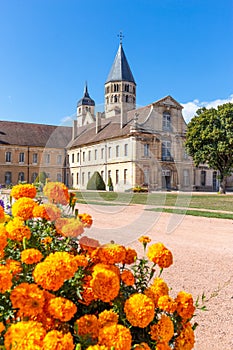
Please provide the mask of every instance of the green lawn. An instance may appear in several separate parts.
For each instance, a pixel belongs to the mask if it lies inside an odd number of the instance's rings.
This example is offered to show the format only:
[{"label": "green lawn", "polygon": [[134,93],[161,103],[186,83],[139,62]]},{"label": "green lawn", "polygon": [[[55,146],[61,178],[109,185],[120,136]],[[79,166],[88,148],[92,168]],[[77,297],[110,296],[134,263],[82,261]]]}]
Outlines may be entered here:
[{"label": "green lawn", "polygon": [[171,193],[167,192],[159,193],[127,193],[105,192],[101,192],[95,191],[91,192],[81,191],[77,191],[76,195],[79,201],[83,203],[98,203],[102,205],[133,204],[144,204],[151,205],[157,207],[161,207],[188,208],[212,210],[219,211],[227,211],[233,213],[233,194],[222,195],[216,194],[196,194],[195,192],[191,194],[187,193]]}]

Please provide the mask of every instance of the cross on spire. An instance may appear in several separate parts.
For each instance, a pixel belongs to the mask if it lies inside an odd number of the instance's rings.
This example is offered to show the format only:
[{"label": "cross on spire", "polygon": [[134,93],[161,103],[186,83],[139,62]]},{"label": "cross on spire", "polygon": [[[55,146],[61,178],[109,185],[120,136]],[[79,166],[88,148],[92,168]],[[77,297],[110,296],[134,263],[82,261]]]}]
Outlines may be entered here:
[{"label": "cross on spire", "polygon": [[122,44],[122,40],[124,37],[123,33],[122,32],[121,30],[120,33],[117,35],[120,39],[120,44]]}]

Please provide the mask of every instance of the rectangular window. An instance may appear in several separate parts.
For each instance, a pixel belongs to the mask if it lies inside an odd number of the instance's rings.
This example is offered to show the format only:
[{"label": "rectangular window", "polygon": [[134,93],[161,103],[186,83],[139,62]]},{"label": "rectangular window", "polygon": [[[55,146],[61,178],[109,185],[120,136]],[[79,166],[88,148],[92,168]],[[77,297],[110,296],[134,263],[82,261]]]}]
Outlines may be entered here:
[{"label": "rectangular window", "polygon": [[183,173],[184,181],[184,186],[189,186],[190,185],[189,178],[189,170],[188,169],[184,169]]},{"label": "rectangular window", "polygon": [[71,173],[71,184],[73,187],[74,179],[74,173]]},{"label": "rectangular window", "polygon": [[128,156],[128,144],[125,144],[124,147],[124,156]]},{"label": "rectangular window", "polygon": [[38,155],[39,154],[35,153],[33,155],[33,164],[37,164],[38,162]]},{"label": "rectangular window", "polygon": [[58,182],[62,182],[62,175],[59,173],[57,173],[57,180]]},{"label": "rectangular window", "polygon": [[57,155],[57,164],[61,165],[62,163],[62,155]]},{"label": "rectangular window", "polygon": [[85,175],[84,171],[83,173],[82,171],[82,185],[84,185]]},{"label": "rectangular window", "polygon": [[77,156],[77,162],[81,161],[80,160],[80,153],[78,151]]},{"label": "rectangular window", "polygon": [[83,152],[83,162],[85,162],[85,152]]},{"label": "rectangular window", "polygon": [[91,159],[91,151],[89,149],[88,154],[88,161],[92,160]]},{"label": "rectangular window", "polygon": [[44,157],[45,163],[48,164],[50,163],[50,154],[45,154]]},{"label": "rectangular window", "polygon": [[127,169],[124,169],[124,184],[128,183],[127,182]]},{"label": "rectangular window", "polygon": [[108,150],[108,158],[111,158],[111,147],[109,147]]},{"label": "rectangular window", "polygon": [[6,152],[6,156],[5,161],[7,162],[11,162],[12,160],[12,156],[11,152]]},{"label": "rectangular window", "polygon": [[91,174],[92,173],[88,172],[88,182],[90,180]]},{"label": "rectangular window", "polygon": [[25,181],[24,172],[19,172],[18,177],[18,181],[21,182]]},{"label": "rectangular window", "polygon": [[97,160],[97,149],[95,149],[95,160]]},{"label": "rectangular window", "polygon": [[111,176],[111,170],[108,170],[108,178],[112,177]]},{"label": "rectangular window", "polygon": [[74,152],[72,155],[72,163],[74,163]]},{"label": "rectangular window", "polygon": [[166,112],[164,112],[163,115],[163,130],[166,131],[171,130],[171,117],[170,113]]},{"label": "rectangular window", "polygon": [[120,183],[119,182],[119,170],[116,170],[116,184]]},{"label": "rectangular window", "polygon": [[101,159],[105,158],[104,157],[104,148],[101,148]]},{"label": "rectangular window", "polygon": [[119,145],[117,145],[116,148],[116,157],[119,157]]},{"label": "rectangular window", "polygon": [[149,144],[144,144],[144,157],[149,157]]},{"label": "rectangular window", "polygon": [[206,184],[206,172],[207,171],[203,170],[201,172],[201,186],[205,186]]},{"label": "rectangular window", "polygon": [[101,174],[102,179],[104,179],[104,171],[102,169]]},{"label": "rectangular window", "polygon": [[12,173],[10,172],[6,172],[5,175],[5,183],[6,185],[10,185],[12,182]]},{"label": "rectangular window", "polygon": [[32,174],[32,183],[34,183],[38,175],[39,174],[35,172],[33,173]]},{"label": "rectangular window", "polygon": [[163,141],[162,144],[162,160],[166,161],[170,161],[171,159],[171,142],[169,141]]},{"label": "rectangular window", "polygon": [[76,176],[76,182],[78,186],[79,184],[79,173],[77,173]]},{"label": "rectangular window", "polygon": [[24,154],[25,153],[21,152],[19,154],[19,163],[24,163]]}]

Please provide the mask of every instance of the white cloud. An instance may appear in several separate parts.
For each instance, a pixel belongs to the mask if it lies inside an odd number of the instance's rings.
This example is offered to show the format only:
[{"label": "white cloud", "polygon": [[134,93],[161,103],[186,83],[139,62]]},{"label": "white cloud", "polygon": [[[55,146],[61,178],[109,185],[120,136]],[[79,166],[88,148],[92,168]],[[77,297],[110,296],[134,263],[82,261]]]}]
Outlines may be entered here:
[{"label": "white cloud", "polygon": [[183,110],[183,115],[186,122],[188,123],[195,114],[196,110],[202,107],[211,108],[211,107],[215,108],[219,105],[220,105],[231,102],[232,104],[233,102],[233,94],[231,94],[228,98],[224,99],[217,99],[212,101],[206,102],[202,102],[198,100],[195,100],[191,102],[183,103],[182,106],[184,107]]}]

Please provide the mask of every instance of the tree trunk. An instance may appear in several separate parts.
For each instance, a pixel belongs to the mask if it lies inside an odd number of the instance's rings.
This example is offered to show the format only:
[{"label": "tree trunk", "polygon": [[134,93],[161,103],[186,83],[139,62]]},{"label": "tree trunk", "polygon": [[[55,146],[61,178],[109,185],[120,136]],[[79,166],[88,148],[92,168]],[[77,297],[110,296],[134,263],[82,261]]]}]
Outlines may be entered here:
[{"label": "tree trunk", "polygon": [[226,194],[226,176],[225,176],[222,174],[220,174],[220,186],[219,190],[220,194]]}]

